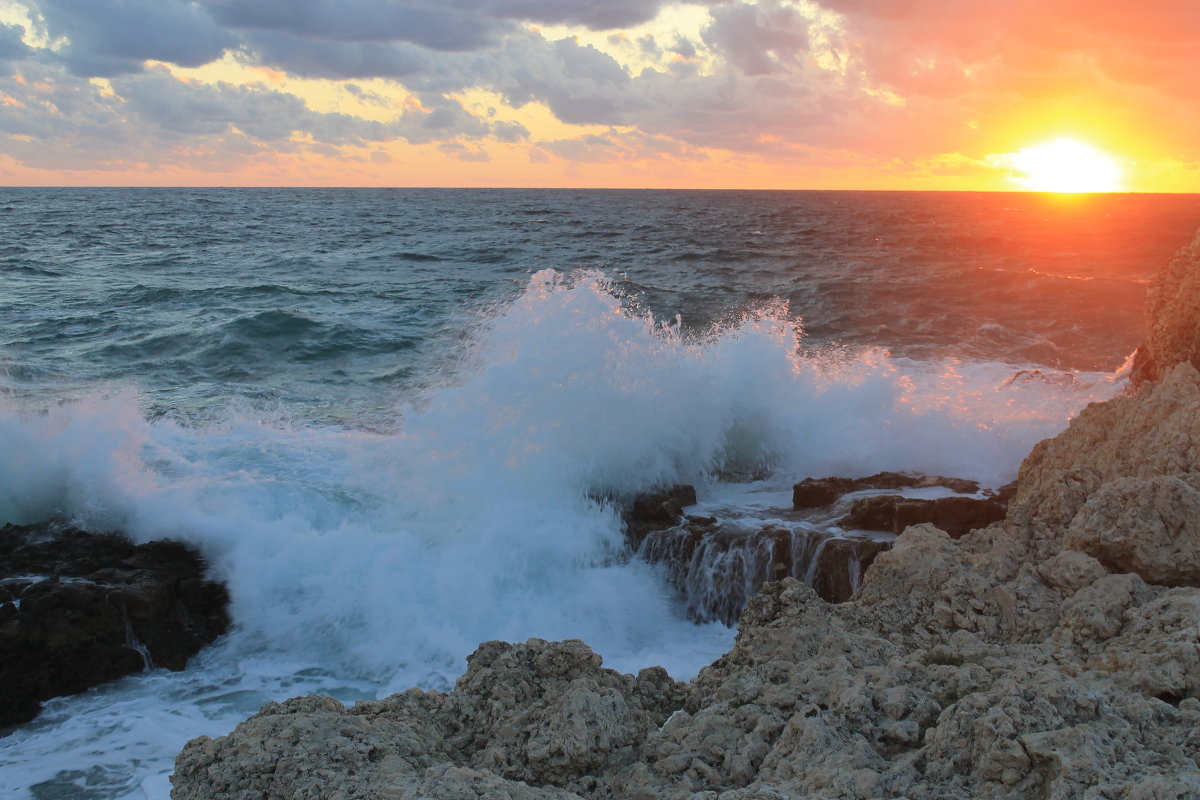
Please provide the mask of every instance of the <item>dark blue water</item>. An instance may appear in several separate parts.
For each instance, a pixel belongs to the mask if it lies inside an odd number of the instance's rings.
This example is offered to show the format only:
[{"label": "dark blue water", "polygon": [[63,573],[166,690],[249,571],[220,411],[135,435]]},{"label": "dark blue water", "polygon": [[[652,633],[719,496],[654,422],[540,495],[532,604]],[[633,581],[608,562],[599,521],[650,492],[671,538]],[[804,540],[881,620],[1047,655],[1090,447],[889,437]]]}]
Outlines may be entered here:
[{"label": "dark blue water", "polygon": [[193,413],[241,398],[305,406],[305,414],[350,417],[377,413],[381,396],[424,389],[454,357],[474,313],[516,295],[536,269],[600,269],[619,282],[617,289],[667,320],[679,314],[686,329],[697,333],[754,305],[782,298],[813,344],[876,345],[915,358],[948,355],[1086,370],[1116,368],[1141,337],[1143,284],[1200,222],[1200,198],[1193,196],[1100,196],[1073,198],[1021,194],[458,190],[334,190],[0,189],[0,345],[9,387],[44,397],[98,383],[134,383],[155,411]]},{"label": "dark blue water", "polygon": [[352,701],[413,686],[446,687],[481,640],[582,637],[619,670],[661,664],[687,678],[731,644],[729,628],[692,625],[659,573],[628,556],[616,510],[594,499],[684,480],[697,485],[705,513],[776,522],[796,479],[897,468],[1005,483],[1036,440],[1058,432],[1082,405],[1121,390],[1119,368],[1141,338],[1144,286],[1200,223],[1200,197],[868,193],[399,190],[2,190],[0,194],[0,522],[66,518],[93,529],[120,529],[137,541],[175,537],[199,549],[232,592],[235,629],[180,674],[155,670],[79,696],[51,701],[39,719],[0,740],[0,796],[44,798],[166,798],[173,755],[191,736],[222,734],[265,701],[314,691]]}]

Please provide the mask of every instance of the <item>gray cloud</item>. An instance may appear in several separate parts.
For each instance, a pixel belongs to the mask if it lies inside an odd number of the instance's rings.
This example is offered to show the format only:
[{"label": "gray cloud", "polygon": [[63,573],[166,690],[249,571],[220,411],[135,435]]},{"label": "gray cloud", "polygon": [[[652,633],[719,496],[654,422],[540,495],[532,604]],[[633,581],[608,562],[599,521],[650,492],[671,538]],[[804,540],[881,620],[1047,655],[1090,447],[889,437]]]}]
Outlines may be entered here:
[{"label": "gray cloud", "polygon": [[0,24],[0,61],[7,60],[15,60],[24,58],[31,54],[31,49],[23,43],[24,27],[17,25],[8,25]]},{"label": "gray cloud", "polygon": [[384,124],[343,114],[319,113],[310,110],[299,97],[256,86],[237,86],[221,83],[213,85],[179,81],[164,70],[149,70],[145,74],[113,80],[113,89],[123,100],[130,114],[144,125],[152,125],[172,134],[188,136],[211,136],[240,131],[253,140],[275,143],[287,139],[297,132],[308,134],[316,141],[334,145],[357,144],[394,138]]},{"label": "gray cloud", "polygon": [[711,11],[712,22],[703,32],[704,41],[716,51],[721,53],[745,75],[765,75],[786,70],[788,66],[798,64],[808,53],[808,21],[794,9],[768,0],[755,5],[743,3],[715,8]]},{"label": "gray cloud", "polygon": [[379,0],[200,0],[218,23],[232,29],[282,32],[310,39],[355,42],[407,42],[436,50],[459,51],[478,49],[494,43],[497,36],[506,26],[477,13],[477,3],[416,1],[408,2],[383,2]]},{"label": "gray cloud", "polygon": [[69,44],[61,55],[74,73],[86,76],[111,76],[140,70],[143,61],[153,59],[194,67],[221,57],[225,50],[237,44],[237,37],[217,26],[203,9],[186,0],[36,0],[36,8],[41,12],[50,36],[69,38]]},{"label": "gray cloud", "polygon": [[653,19],[665,3],[660,1],[646,2],[641,0],[529,0],[495,0],[485,5],[491,15],[499,18],[549,23],[581,25],[593,30],[606,30],[633,26]]},{"label": "gray cloud", "polygon": [[407,43],[373,42],[343,42],[315,40],[291,34],[272,31],[248,33],[245,42],[245,50],[256,61],[299,77],[312,78],[326,78],[338,80],[380,78],[400,79],[428,72],[431,67],[431,58],[426,51]]},{"label": "gray cloud", "polygon": [[456,75],[460,80],[474,76],[480,83],[500,93],[510,104],[518,107],[533,101],[544,102],[559,119],[570,124],[622,124],[642,102],[634,89],[631,78],[614,58],[588,45],[582,45],[572,39],[549,42],[529,33],[519,43],[459,65]]},{"label": "gray cloud", "polygon": [[610,130],[602,134],[594,134],[576,138],[543,143],[542,148],[546,151],[566,160],[576,162],[599,163],[650,158],[666,158],[694,162],[706,161],[708,157],[702,152],[697,151],[670,137],[657,137],[638,132],[624,132]]}]

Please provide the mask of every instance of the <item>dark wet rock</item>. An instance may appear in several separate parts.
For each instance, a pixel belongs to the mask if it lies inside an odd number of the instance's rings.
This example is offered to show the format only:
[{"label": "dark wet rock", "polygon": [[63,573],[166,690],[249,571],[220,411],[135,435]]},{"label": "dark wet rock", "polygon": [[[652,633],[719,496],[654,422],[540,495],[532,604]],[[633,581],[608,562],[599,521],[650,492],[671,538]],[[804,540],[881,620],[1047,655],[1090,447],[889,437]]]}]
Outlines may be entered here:
[{"label": "dark wet rock", "polygon": [[843,528],[889,532],[897,535],[910,525],[930,523],[950,534],[952,538],[959,538],[970,530],[981,528],[1005,518],[1007,504],[993,497],[980,499],[968,497],[952,496],[933,499],[921,499],[890,495],[865,497],[856,501],[848,514],[837,522]]},{"label": "dark wet rock", "polygon": [[190,656],[225,631],[229,622],[225,587],[204,577],[204,564],[197,555],[178,542],[158,541],[137,546],[117,534],[96,535],[70,528],[41,525],[23,526],[7,525],[0,529],[0,686],[4,687],[0,709],[0,728],[22,723],[37,715],[42,700],[79,691],[153,666],[182,670]]},{"label": "dark wet rock", "polygon": [[850,600],[861,584],[863,575],[879,554],[891,549],[893,541],[889,539],[877,539],[854,536],[835,537],[831,536],[822,541],[814,554],[814,562],[803,579],[825,602],[840,603]]},{"label": "dark wet rock", "polygon": [[642,540],[648,533],[676,525],[684,521],[683,509],[696,504],[697,496],[693,485],[677,484],[662,490],[640,494],[634,497],[625,513],[626,529],[632,548],[636,550]]},{"label": "dark wet rock", "polygon": [[893,472],[882,472],[862,478],[852,479],[839,477],[813,478],[806,479],[793,486],[793,508],[799,510],[829,506],[842,496],[852,492],[868,490],[893,490],[940,487],[959,493],[977,493],[980,487],[976,481],[940,476],[930,476]]},{"label": "dark wet rock", "polygon": [[797,510],[823,507],[831,505],[843,495],[857,490],[856,480],[837,477],[828,477],[816,479],[808,478],[793,486],[793,508]]},{"label": "dark wet rock", "polygon": [[813,587],[823,599],[834,603],[848,600],[860,584],[864,572],[878,554],[891,546],[890,540],[853,536],[842,538],[830,532],[803,528],[793,530],[772,526],[749,530],[713,522],[689,524],[647,533],[637,554],[642,560],[663,566],[670,584],[682,594],[689,617],[701,622],[714,620],[733,625],[752,596],[766,583],[792,576]]}]

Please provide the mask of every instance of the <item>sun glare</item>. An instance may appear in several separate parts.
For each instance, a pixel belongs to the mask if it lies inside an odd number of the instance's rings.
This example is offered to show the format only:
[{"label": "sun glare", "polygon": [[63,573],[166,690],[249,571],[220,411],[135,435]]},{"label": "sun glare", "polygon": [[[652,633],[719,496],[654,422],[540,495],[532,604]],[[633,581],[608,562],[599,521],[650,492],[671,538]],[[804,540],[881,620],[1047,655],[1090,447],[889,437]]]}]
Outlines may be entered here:
[{"label": "sun glare", "polygon": [[1120,191],[1121,169],[1113,158],[1089,146],[1070,139],[1060,139],[1053,142],[1021,150],[1010,155],[1011,166],[1022,175],[1015,180],[1030,191],[1069,193]]}]

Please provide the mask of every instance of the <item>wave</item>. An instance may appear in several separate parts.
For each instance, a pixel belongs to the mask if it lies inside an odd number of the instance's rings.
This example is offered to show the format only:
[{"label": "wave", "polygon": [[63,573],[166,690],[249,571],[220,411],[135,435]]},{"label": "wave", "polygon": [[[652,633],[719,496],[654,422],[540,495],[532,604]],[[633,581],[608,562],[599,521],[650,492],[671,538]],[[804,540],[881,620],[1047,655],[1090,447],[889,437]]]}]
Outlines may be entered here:
[{"label": "wave", "polygon": [[[780,483],[829,474],[850,476],[903,469],[973,478],[991,486],[1006,482],[1033,443],[1058,431],[1080,405],[1114,394],[1120,382],[1109,374],[1071,375],[1069,381],[1012,380],[1013,365],[894,359],[882,350],[804,350],[801,329],[781,303],[765,305],[734,324],[691,337],[622,300],[603,276],[584,272],[572,280],[548,270],[534,275],[524,293],[480,322],[467,340],[468,355],[452,380],[399,409],[394,429],[378,433],[230,416],[220,425],[198,428],[142,417],[136,393],[126,391],[29,415],[7,410],[0,423],[0,447],[26,469],[6,476],[0,490],[0,519],[16,522],[63,514],[91,526],[123,529],[139,540],[167,536],[199,545],[233,587],[237,620],[249,641],[288,652],[314,650],[369,672],[395,670],[397,656],[454,674],[456,660],[483,638],[580,635],[610,652],[628,652],[651,641],[671,609],[652,577],[621,561],[622,544],[616,512],[593,498],[619,496],[669,482],[711,483],[731,475],[765,475]],[[238,319],[230,332],[248,344],[308,335],[319,324],[280,310]]]},{"label": "wave", "polygon": [[[0,523],[64,517],[91,529],[117,529],[140,541],[169,537],[196,545],[231,591],[235,629],[183,677],[151,676],[125,683],[138,720],[123,722],[122,742],[163,741],[161,753],[139,757],[165,775],[174,752],[190,735],[236,720],[267,699],[310,688],[315,691],[384,694],[413,685],[445,687],[462,671],[463,659],[483,640],[583,638],[621,671],[662,663],[676,677],[689,677],[729,646],[732,633],[722,625],[693,626],[654,568],[628,558],[612,498],[671,482],[692,482],[715,494],[733,475],[784,488],[802,477],[905,469],[967,477],[995,486],[1008,481],[1033,443],[1057,432],[1080,406],[1118,391],[1119,375],[1019,371],[1018,365],[898,359],[879,349],[809,348],[785,303],[773,301],[702,333],[688,334],[677,321],[657,321],[600,274],[581,272],[570,278],[548,270],[534,274],[518,298],[490,310],[460,335],[455,361],[422,396],[396,406],[392,423],[367,430],[228,411],[219,424],[189,425],[166,417],[148,418],[132,388],[28,413],[0,396],[0,449],[11,468],[0,475]],[[12,758],[50,746],[53,725],[72,726],[80,760],[111,730],[111,715],[99,702],[79,701],[15,741]],[[245,315],[230,330],[249,343],[309,336],[320,324],[281,310]],[[180,707],[171,735],[159,737],[162,695],[164,680]],[[112,780],[129,787],[143,779],[117,770]]]}]

